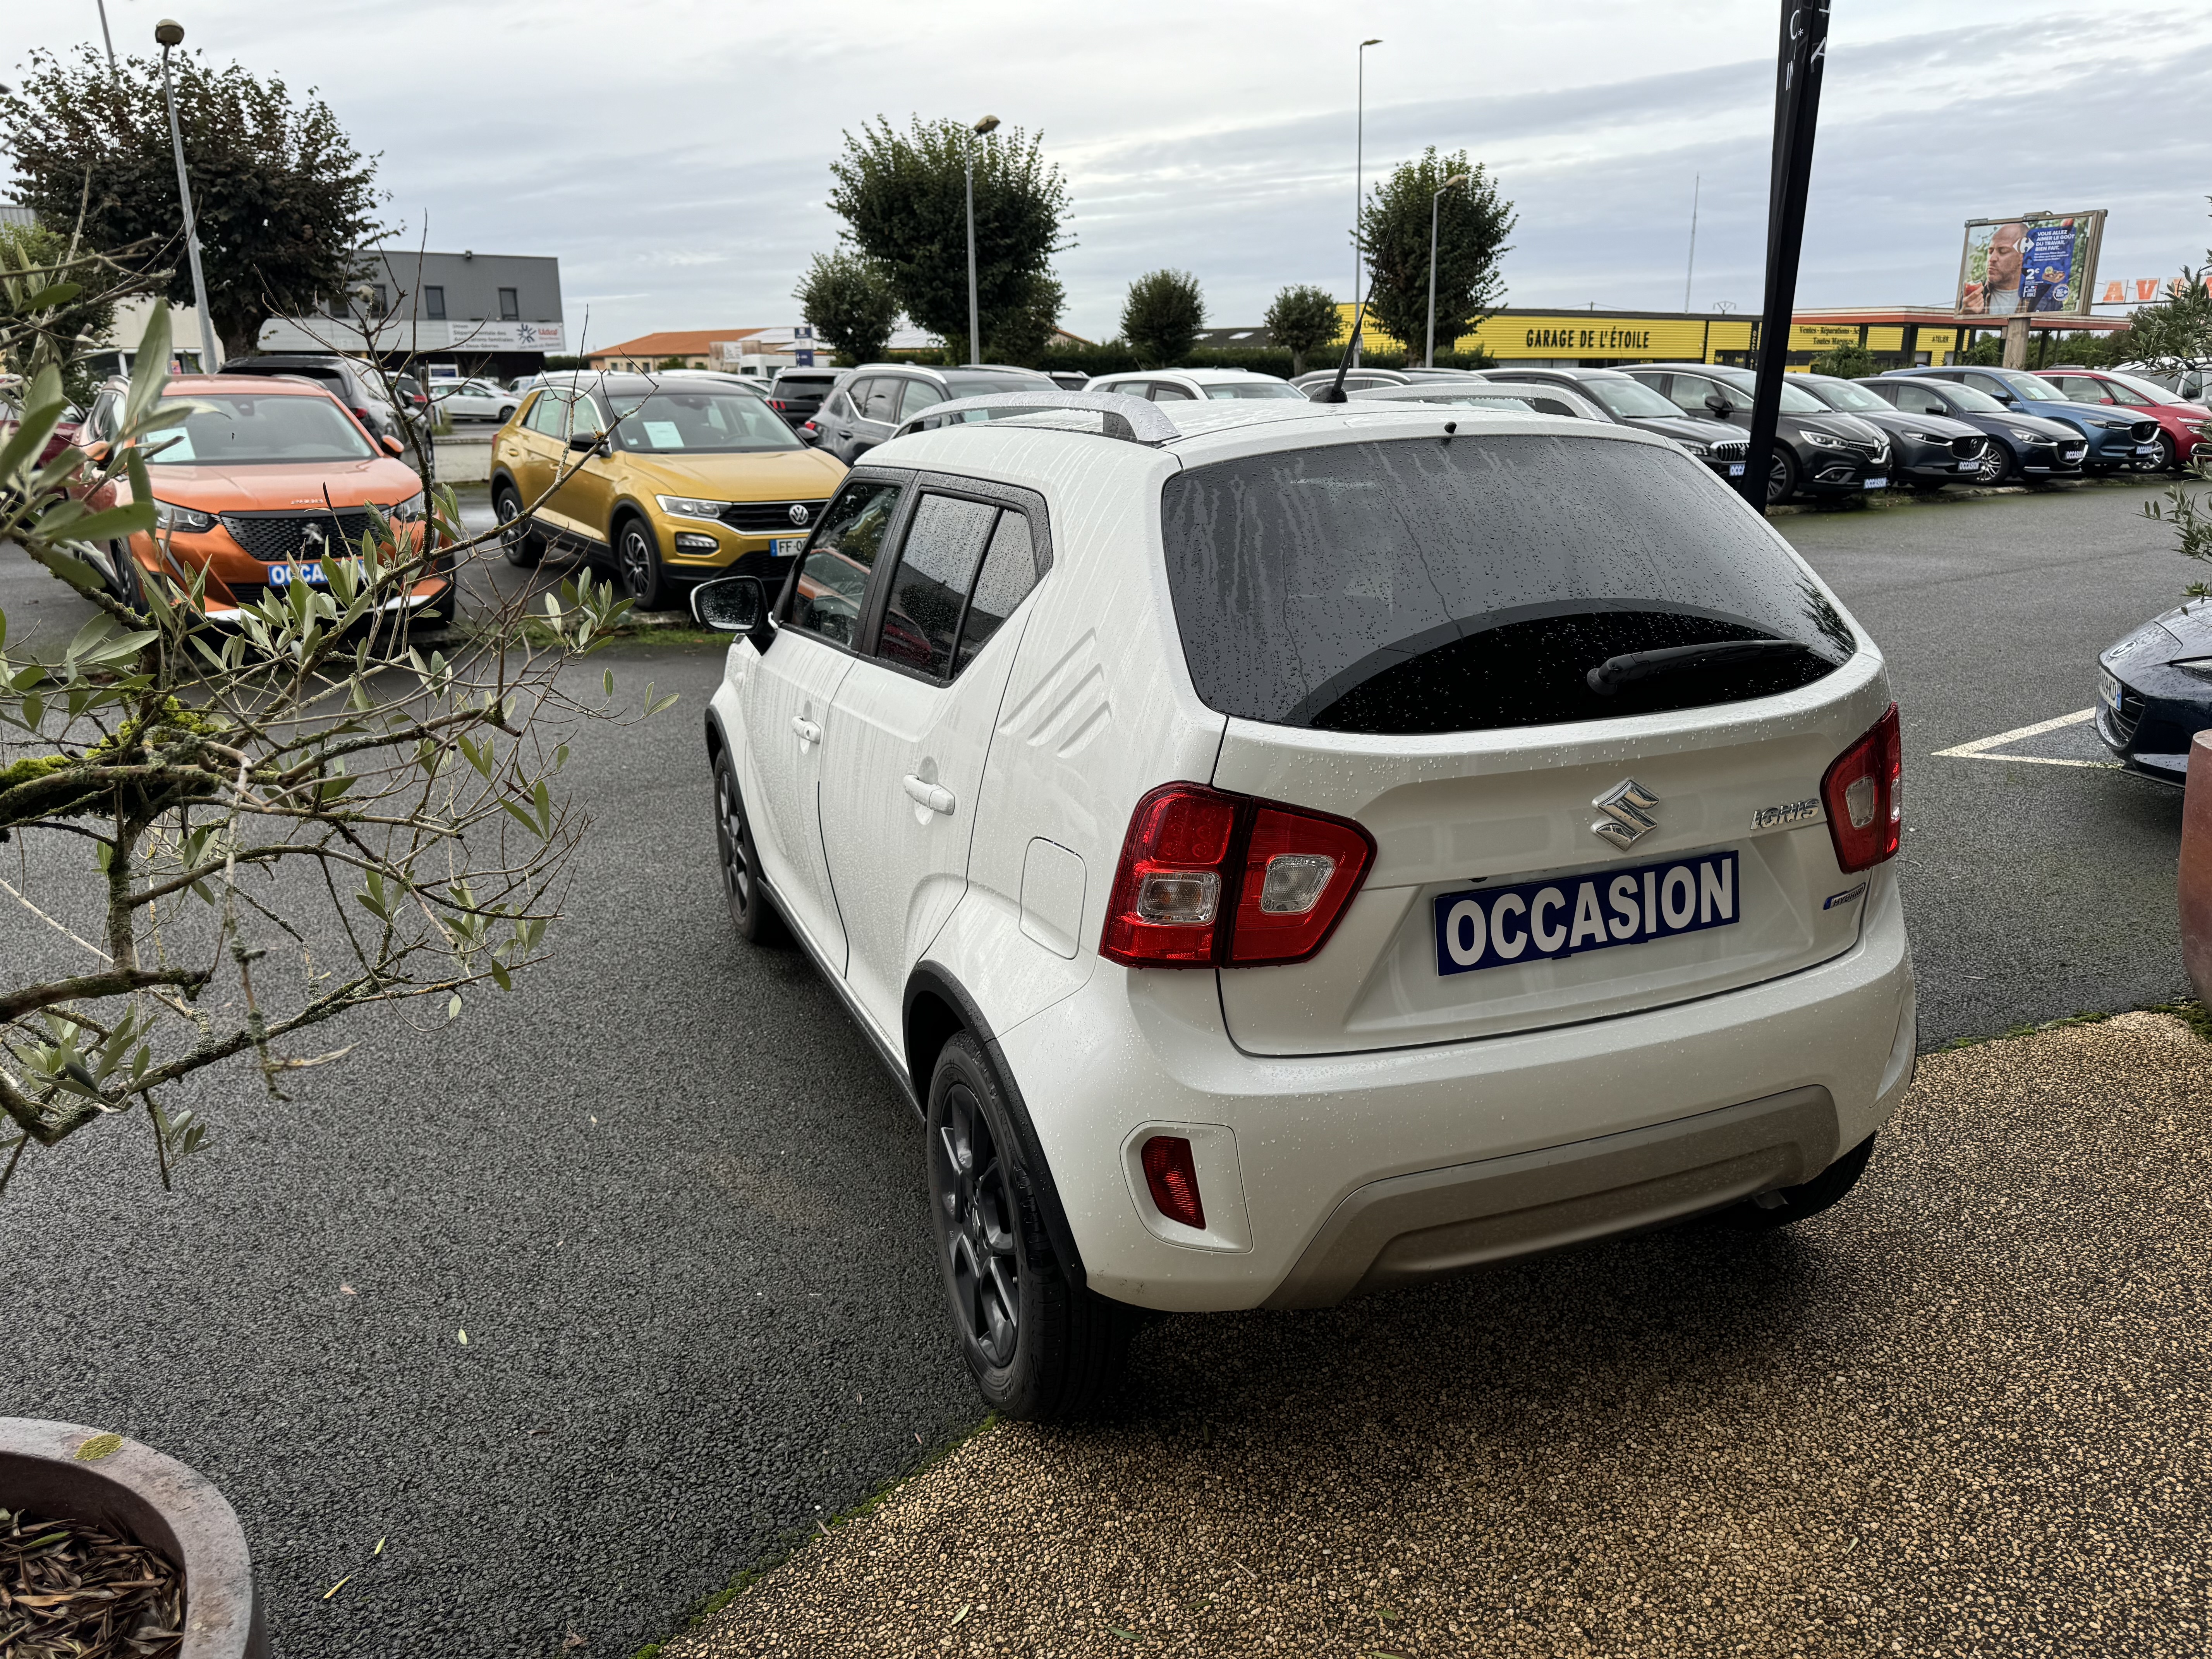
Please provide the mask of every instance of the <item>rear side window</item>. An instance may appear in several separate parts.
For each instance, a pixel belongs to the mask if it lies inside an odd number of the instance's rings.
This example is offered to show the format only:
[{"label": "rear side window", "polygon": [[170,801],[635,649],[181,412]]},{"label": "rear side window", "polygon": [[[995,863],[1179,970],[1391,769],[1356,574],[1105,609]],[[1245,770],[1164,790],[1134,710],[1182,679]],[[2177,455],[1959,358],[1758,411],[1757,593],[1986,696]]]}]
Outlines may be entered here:
[{"label": "rear side window", "polygon": [[[1673,448],[1536,434],[1409,440],[1283,451],[1192,469],[1169,480],[1162,495],[1167,568],[1187,660],[1200,697],[1216,711],[1276,725],[1376,734],[1435,733],[1609,718],[1767,696],[1812,682],[1848,658],[1856,645],[1849,625],[1818,588],[1701,465]],[[1785,641],[1717,659],[1706,653],[1653,668],[1638,653],[1752,640]]]},{"label": "rear side window", "polygon": [[867,382],[866,404],[861,411],[862,417],[872,422],[890,422],[896,419],[896,404],[901,384],[897,379],[884,378]]},{"label": "rear side window", "polygon": [[855,643],[867,583],[896,511],[902,487],[887,482],[866,480],[850,483],[838,494],[813,538],[795,575],[787,625],[848,647]]},{"label": "rear side window", "polygon": [[875,654],[940,680],[955,677],[976,655],[1036,584],[1039,575],[1036,544],[1027,517],[1016,507],[927,493],[919,500],[891,584]]}]

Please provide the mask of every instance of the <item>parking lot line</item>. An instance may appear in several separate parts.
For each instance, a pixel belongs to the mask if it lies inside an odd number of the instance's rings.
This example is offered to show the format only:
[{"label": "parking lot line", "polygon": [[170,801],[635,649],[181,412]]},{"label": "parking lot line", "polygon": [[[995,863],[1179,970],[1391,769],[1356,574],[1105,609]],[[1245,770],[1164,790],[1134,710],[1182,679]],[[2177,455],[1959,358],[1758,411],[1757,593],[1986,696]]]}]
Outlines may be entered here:
[{"label": "parking lot line", "polygon": [[1932,753],[1935,757],[1966,758],[2100,769],[2120,769],[2118,762],[1992,753],[2003,745],[2083,723],[2094,718],[2094,708],[2085,709]]}]

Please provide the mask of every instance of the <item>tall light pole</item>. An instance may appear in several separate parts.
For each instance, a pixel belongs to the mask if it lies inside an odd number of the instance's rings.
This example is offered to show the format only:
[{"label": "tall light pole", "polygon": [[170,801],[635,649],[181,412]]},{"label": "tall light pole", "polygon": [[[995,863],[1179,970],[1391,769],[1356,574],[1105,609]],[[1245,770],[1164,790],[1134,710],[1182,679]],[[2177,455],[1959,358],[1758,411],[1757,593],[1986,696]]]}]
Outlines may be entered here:
[{"label": "tall light pole", "polygon": [[966,183],[967,253],[968,261],[969,362],[980,361],[978,285],[973,192],[973,162],[975,138],[988,135],[1000,124],[997,116],[987,114],[975,124],[967,149]]},{"label": "tall light pole", "polygon": [[[1352,291],[1357,306],[1361,294],[1362,244],[1360,231],[1360,215],[1363,204],[1364,177],[1364,54],[1368,46],[1382,43],[1378,38],[1361,41],[1356,55],[1358,69],[1356,106],[1355,210],[1352,223],[1352,243],[1354,253],[1354,280]],[[1356,335],[1352,344],[1353,367],[1359,362],[1359,342]]]},{"label": "tall light pole", "polygon": [[170,67],[170,52],[185,40],[184,27],[171,19],[159,21],[154,34],[161,48],[165,95],[179,185],[185,234],[202,338],[202,373],[213,374],[220,366],[204,281]]},{"label": "tall light pole", "polygon": [[1438,206],[1441,196],[1446,191],[1468,182],[1471,175],[1462,174],[1449,177],[1432,193],[1431,237],[1429,266],[1426,343],[1425,367],[1433,368],[1438,236]]},{"label": "tall light pole", "polygon": [[106,55],[110,64],[112,79],[116,78],[119,74],[105,8],[105,0],[98,0],[98,6]]}]

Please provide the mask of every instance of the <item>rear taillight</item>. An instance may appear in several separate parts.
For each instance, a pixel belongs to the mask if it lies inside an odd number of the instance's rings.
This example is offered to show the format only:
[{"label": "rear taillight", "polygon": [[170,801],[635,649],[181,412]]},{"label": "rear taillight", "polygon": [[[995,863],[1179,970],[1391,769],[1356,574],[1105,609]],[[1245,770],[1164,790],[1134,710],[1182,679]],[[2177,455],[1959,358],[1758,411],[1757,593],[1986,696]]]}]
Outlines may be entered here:
[{"label": "rear taillight", "polygon": [[784,401],[773,398],[769,400],[771,408],[780,412],[784,411],[787,409],[787,405]]},{"label": "rear taillight", "polygon": [[1190,1140],[1179,1136],[1154,1136],[1145,1141],[1139,1154],[1149,1192],[1162,1216],[1194,1230],[1204,1231],[1205,1218]]},{"label": "rear taillight", "polygon": [[1133,814],[1111,893],[1100,950],[1110,959],[1131,966],[1176,967],[1239,966],[1302,962],[1319,952],[1374,861],[1374,842],[1363,827],[1352,821],[1183,782],[1163,786],[1145,796]]},{"label": "rear taillight", "polygon": [[1893,703],[1882,717],[1831,765],[1821,781],[1821,796],[1839,866],[1847,872],[1867,869],[1891,857],[1898,851],[1901,832],[1901,739],[1897,707]]}]

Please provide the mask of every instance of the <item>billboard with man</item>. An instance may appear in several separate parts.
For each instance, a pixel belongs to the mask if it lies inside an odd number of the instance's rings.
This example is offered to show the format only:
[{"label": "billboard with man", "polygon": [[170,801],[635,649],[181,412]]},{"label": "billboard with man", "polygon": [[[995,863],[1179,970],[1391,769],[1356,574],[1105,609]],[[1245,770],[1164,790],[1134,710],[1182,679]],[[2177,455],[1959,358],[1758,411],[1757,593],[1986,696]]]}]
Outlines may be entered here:
[{"label": "billboard with man", "polygon": [[2069,215],[2024,215],[2010,218],[1975,220],[1967,222],[1955,305],[1960,317],[1996,319],[2031,313],[2087,314],[2093,300],[2096,264],[2106,212],[2100,210]]}]

